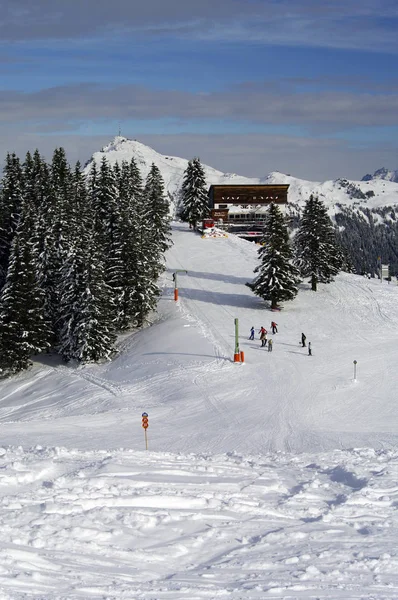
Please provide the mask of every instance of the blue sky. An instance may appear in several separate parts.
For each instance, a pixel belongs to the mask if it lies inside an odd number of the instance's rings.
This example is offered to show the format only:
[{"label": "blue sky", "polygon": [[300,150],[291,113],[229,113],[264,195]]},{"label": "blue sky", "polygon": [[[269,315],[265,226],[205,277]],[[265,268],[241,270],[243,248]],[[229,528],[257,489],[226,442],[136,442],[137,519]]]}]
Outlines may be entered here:
[{"label": "blue sky", "polygon": [[188,157],[199,155],[202,161],[222,170],[260,177],[276,169],[299,177],[322,180],[342,176],[355,179],[382,166],[398,169],[398,79],[396,66],[398,50],[398,3],[391,0],[225,0],[194,2],[190,0],[111,0],[86,0],[82,3],[75,0],[20,0],[16,3],[5,0],[0,1],[0,72],[2,84],[0,92],[0,151],[22,154],[37,147],[49,158],[55,146],[64,145],[71,161],[86,160],[121,129],[122,134],[149,144],[160,152]]}]

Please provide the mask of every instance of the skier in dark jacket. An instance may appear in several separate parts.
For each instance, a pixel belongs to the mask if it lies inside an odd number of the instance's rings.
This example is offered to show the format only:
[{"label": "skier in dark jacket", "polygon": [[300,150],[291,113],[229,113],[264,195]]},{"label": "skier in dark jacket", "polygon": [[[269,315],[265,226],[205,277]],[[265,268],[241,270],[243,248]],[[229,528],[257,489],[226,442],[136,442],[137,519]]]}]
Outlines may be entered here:
[{"label": "skier in dark jacket", "polygon": [[254,340],[255,330],[254,326],[253,325],[250,331],[249,341],[250,340]]},{"label": "skier in dark jacket", "polygon": [[312,352],[311,343],[310,341],[308,344],[308,355],[312,356]]},{"label": "skier in dark jacket", "polygon": [[306,347],[306,337],[304,333],[302,333],[301,336],[301,342],[303,347]]}]

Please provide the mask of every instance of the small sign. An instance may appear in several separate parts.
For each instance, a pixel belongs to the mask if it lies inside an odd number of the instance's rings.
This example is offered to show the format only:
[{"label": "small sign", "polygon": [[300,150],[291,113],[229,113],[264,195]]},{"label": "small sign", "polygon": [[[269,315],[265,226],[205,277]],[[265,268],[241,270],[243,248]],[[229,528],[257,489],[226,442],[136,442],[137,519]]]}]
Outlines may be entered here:
[{"label": "small sign", "polygon": [[148,415],[145,411],[143,414],[142,412],[142,426],[145,430],[147,429],[149,425],[148,420]]}]

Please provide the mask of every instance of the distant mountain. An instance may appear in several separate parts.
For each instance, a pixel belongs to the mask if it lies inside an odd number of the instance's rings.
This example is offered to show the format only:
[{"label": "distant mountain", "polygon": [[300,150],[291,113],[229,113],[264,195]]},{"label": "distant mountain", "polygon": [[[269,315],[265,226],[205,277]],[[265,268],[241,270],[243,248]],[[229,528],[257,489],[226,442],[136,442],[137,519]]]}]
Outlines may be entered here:
[{"label": "distant mountain", "polygon": [[[317,196],[327,205],[329,215],[336,224],[340,243],[345,250],[348,258],[357,273],[370,273],[374,275],[378,273],[378,257],[382,256],[384,262],[390,264],[390,274],[398,274],[398,172],[379,169],[373,176],[367,175],[360,181],[354,181],[343,178],[321,182],[308,181],[275,171],[264,177],[250,178],[231,173],[225,173],[203,164],[208,185],[217,184],[289,184],[288,203],[288,213],[291,217],[290,222],[293,229],[298,225],[299,216],[306,201],[312,193]],[[135,158],[143,178],[146,177],[153,162],[160,169],[170,201],[170,212],[174,217],[179,205],[181,187],[188,160],[183,158],[163,155],[138,141],[119,136],[99,151],[95,153],[85,167],[87,173],[93,161],[99,164],[104,156],[111,165]],[[195,155],[195,148],[192,148],[192,159]]]},{"label": "distant mountain", "polygon": [[[250,178],[232,173],[224,173],[207,165],[203,165],[207,182],[209,186],[213,184],[259,184],[289,184],[289,204],[294,211],[295,206],[300,209],[311,194],[319,196],[328,207],[332,217],[342,207],[349,207],[360,204],[370,209],[398,204],[398,183],[380,177],[353,181],[342,178],[323,182],[313,182],[297,178],[275,171],[264,177]],[[85,167],[85,172],[89,170],[92,160],[99,164],[104,155],[110,164],[120,163],[124,160],[129,161],[134,156],[143,177],[147,176],[152,163],[156,164],[161,171],[174,211],[178,205],[179,194],[188,160],[183,158],[163,155],[138,141],[116,136],[113,141],[94,154]],[[196,155],[193,147],[192,152],[192,158]]]},{"label": "distant mountain", "polygon": [[375,171],[373,175],[369,174],[365,175],[362,179],[362,181],[370,181],[379,179],[393,182],[398,183],[398,170],[389,170],[383,167]]}]

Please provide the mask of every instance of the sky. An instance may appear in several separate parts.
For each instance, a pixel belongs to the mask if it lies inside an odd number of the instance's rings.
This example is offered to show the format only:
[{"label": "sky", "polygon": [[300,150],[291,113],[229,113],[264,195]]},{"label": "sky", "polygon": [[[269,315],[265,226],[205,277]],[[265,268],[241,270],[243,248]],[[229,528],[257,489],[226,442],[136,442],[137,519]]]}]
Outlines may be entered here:
[{"label": "sky", "polygon": [[[341,272],[334,282],[311,291],[308,281],[301,282],[297,297],[275,313],[244,284],[252,279],[259,259],[256,245],[231,235],[227,238],[203,238],[183,223],[172,223],[173,246],[167,251],[167,268],[158,281],[162,289],[157,311],[142,330],[125,332],[118,338],[115,358],[98,364],[65,364],[54,354],[34,356],[32,369],[0,382],[0,598],[6,600],[260,600],[271,598],[295,600],[396,600],[398,596],[398,406],[396,396],[398,381],[398,284]],[[259,328],[264,325],[273,341],[272,353],[260,345]],[[238,344],[246,362],[234,362],[236,317],[238,321]],[[176,276],[180,296],[175,302],[172,272],[186,268]],[[142,412],[148,413],[147,448],[142,423]],[[312,355],[300,343],[302,331],[312,346]],[[270,323],[276,320],[278,332],[272,335]],[[255,340],[248,339],[251,326],[255,327]]]},{"label": "sky", "polygon": [[199,156],[203,162],[218,169],[252,177],[262,177],[275,170],[314,181],[343,177],[357,180],[383,166],[395,170],[398,166],[398,82],[396,63],[398,48],[398,6],[394,0],[261,0],[204,0],[197,2],[183,0],[107,1],[19,0],[0,0],[0,72],[2,84],[0,95],[0,149],[3,156],[10,150],[21,156],[37,147],[49,159],[55,147],[64,146],[72,163],[78,159],[83,163],[119,132],[126,137],[139,140],[162,153],[189,158]]}]

